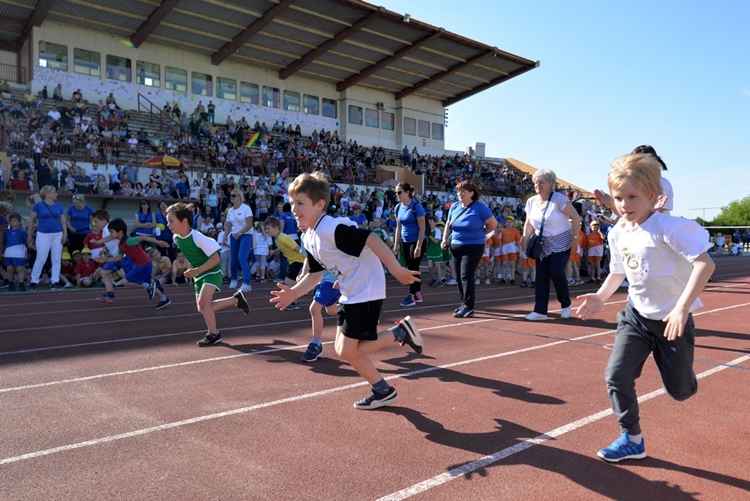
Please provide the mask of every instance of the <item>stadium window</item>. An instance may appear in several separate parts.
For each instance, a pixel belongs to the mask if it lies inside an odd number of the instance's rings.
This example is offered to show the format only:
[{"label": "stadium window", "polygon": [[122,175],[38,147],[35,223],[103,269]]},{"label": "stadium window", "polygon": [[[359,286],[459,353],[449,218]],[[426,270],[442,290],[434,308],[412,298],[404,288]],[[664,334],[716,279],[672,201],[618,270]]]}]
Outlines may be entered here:
[{"label": "stadium window", "polygon": [[106,55],[106,66],[107,78],[124,82],[131,82],[132,80],[131,74],[132,68],[130,59],[112,55]]},{"label": "stadium window", "polygon": [[195,72],[191,72],[191,93],[198,95],[207,96],[209,97],[213,95],[212,82],[212,76],[206,74]]},{"label": "stadium window", "polygon": [[296,92],[288,91],[285,90],[283,93],[283,109],[289,111],[293,111],[300,112],[300,94]]},{"label": "stadium window", "polygon": [[443,124],[437,123],[432,123],[432,138],[436,140],[440,140],[440,141],[444,140],[444,128]]},{"label": "stadium window", "polygon": [[393,113],[385,112],[381,112],[381,128],[385,130],[395,130],[395,116]]},{"label": "stadium window", "polygon": [[252,104],[257,105],[259,104],[259,88],[257,84],[254,84],[245,82],[241,82],[240,89],[240,101],[243,102]]},{"label": "stadium window", "polygon": [[101,76],[101,55],[100,53],[78,48],[74,48],[74,72],[87,75],[99,77]]},{"label": "stadium window", "polygon": [[67,46],[41,41],[39,43],[39,66],[64,71],[68,71]]},{"label": "stadium window", "polygon": [[369,127],[378,128],[379,126],[379,111],[370,109],[365,109],[365,125]]},{"label": "stadium window", "polygon": [[332,118],[337,118],[337,102],[338,101],[324,98],[322,100],[322,116]]},{"label": "stadium window", "polygon": [[406,135],[415,136],[416,134],[416,119],[404,117],[404,134]]},{"label": "stadium window", "polygon": [[160,76],[160,65],[142,61],[137,61],[136,65],[137,75],[137,83],[147,86],[156,87],[161,87]]},{"label": "stadium window", "polygon": [[363,111],[362,107],[352,106],[354,105],[349,105],[348,110],[348,122],[352,124],[362,125],[363,121]]},{"label": "stadium window", "polygon": [[165,88],[180,92],[187,92],[187,71],[182,69],[165,66]]},{"label": "stadium window", "polygon": [[237,99],[236,80],[221,77],[217,77],[217,97],[222,99],[231,100],[235,101]]},{"label": "stadium window", "polygon": [[279,89],[265,86],[263,88],[263,106],[267,107],[280,108],[280,94]]},{"label": "stadium window", "polygon": [[303,95],[303,109],[304,113],[312,115],[320,115],[320,110],[319,99],[317,96],[307,95]]},{"label": "stadium window", "polygon": [[428,138],[430,137],[430,122],[428,121],[419,120],[418,123],[418,131],[419,137]]}]

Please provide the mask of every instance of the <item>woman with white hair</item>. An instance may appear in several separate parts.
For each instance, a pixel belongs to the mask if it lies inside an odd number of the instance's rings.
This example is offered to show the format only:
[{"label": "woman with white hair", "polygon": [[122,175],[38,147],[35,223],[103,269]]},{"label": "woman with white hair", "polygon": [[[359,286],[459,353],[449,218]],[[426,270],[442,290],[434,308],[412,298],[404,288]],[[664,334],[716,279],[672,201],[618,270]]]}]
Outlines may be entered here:
[{"label": "woman with white hair", "polygon": [[239,289],[243,292],[248,292],[252,290],[251,282],[252,278],[249,262],[253,247],[253,217],[251,208],[245,204],[242,191],[238,189],[232,189],[230,196],[231,206],[228,210],[224,227],[224,243],[230,247],[230,274],[231,278],[230,289],[236,288],[238,284],[238,271],[241,266],[243,278],[243,283]]},{"label": "woman with white hair", "polygon": [[579,216],[567,197],[554,191],[557,178],[552,170],[538,170],[533,174],[532,179],[536,194],[526,202],[526,212],[527,216],[524,228],[523,245],[525,250],[529,241],[534,234],[541,238],[541,253],[536,259],[535,303],[534,310],[526,316],[527,320],[534,321],[547,320],[550,289],[549,283],[551,278],[554,285],[558,300],[561,305],[561,317],[565,319],[571,316],[571,302],[565,267],[569,259],[572,245],[577,242],[580,229]]},{"label": "woman with white hair", "polygon": [[36,249],[36,258],[32,270],[30,282],[30,290],[37,290],[43,268],[48,256],[50,256],[52,265],[50,280],[51,280],[51,289],[58,290],[64,288],[60,281],[61,260],[63,245],[67,239],[67,223],[64,209],[57,200],[58,194],[57,189],[52,186],[48,185],[41,188],[40,195],[42,200],[34,204],[31,209],[29,224],[29,229],[36,227],[36,239],[32,241],[31,236],[33,232],[29,231],[29,239],[27,243],[27,247]]}]

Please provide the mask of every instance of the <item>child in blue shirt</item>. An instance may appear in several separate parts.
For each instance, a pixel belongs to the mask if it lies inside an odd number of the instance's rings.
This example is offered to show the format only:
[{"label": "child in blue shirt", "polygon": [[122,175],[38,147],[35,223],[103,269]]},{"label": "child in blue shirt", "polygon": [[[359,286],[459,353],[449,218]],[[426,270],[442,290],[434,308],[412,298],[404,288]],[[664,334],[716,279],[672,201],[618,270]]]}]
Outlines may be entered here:
[{"label": "child in blue shirt", "polygon": [[7,218],[10,225],[9,229],[5,230],[4,237],[5,250],[4,253],[4,262],[6,269],[9,282],[9,291],[16,291],[16,283],[14,280],[14,274],[18,273],[18,291],[25,291],[26,259],[26,254],[27,250],[26,243],[28,237],[26,232],[21,225],[22,220],[20,215],[16,213],[11,213]]}]

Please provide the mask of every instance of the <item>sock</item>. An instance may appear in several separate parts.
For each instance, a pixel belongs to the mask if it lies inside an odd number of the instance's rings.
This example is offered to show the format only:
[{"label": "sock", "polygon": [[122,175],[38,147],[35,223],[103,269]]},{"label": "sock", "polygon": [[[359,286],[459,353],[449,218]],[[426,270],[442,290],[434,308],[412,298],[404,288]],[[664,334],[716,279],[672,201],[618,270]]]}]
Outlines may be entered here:
[{"label": "sock", "polygon": [[636,443],[636,444],[640,444],[642,440],[642,434],[633,435],[629,434],[628,433],[628,437],[630,441]]},{"label": "sock", "polygon": [[383,395],[388,393],[390,391],[391,387],[384,379],[381,379],[380,381],[373,385],[372,386],[372,390],[376,393]]},{"label": "sock", "polygon": [[406,334],[406,331],[399,325],[395,325],[395,326],[390,328],[389,330],[394,334],[395,341],[401,343],[403,342]]},{"label": "sock", "polygon": [[148,289],[150,285],[149,283],[143,283],[142,286],[144,289]]},{"label": "sock", "polygon": [[313,337],[311,342],[321,347],[322,347],[321,337]]}]

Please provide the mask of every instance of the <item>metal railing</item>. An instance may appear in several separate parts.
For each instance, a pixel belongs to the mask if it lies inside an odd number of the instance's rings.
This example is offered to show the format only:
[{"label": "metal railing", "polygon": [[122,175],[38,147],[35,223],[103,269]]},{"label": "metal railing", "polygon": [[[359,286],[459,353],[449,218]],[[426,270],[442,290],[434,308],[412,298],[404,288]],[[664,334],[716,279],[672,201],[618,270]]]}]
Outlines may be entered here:
[{"label": "metal railing", "polygon": [[26,75],[25,68],[14,65],[0,63],[0,81],[4,81],[13,82],[19,84],[26,84]]}]

